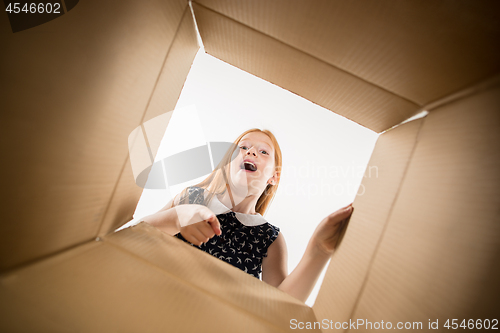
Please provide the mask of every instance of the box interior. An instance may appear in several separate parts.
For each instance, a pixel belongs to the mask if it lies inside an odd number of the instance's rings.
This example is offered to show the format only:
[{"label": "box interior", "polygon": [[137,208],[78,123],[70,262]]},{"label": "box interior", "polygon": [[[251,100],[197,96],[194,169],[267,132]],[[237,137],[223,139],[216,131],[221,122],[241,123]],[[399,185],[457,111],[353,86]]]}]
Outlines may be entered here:
[{"label": "box interior", "polygon": [[[489,2],[345,2],[273,1],[255,0],[251,2],[201,0],[191,3],[206,52],[381,133],[369,165],[378,165],[378,179],[365,178],[366,194],[353,202],[356,209],[342,246],[333,257],[313,309],[274,288],[254,280],[235,269],[144,224],[112,234],[117,227],[130,220],[142,190],[135,183],[128,157],[127,136],[140,124],[173,109],[198,48],[194,23],[189,4],[183,0],[143,2],[82,2],[66,14],[46,24],[13,35],[6,15],[0,17],[2,52],[2,93],[4,162],[1,167],[5,178],[2,192],[4,217],[0,234],[0,305],[3,315],[0,327],[5,331],[48,330],[174,330],[180,332],[201,330],[277,332],[290,330],[290,320],[342,322],[361,318],[370,321],[423,322],[453,318],[494,318],[498,311],[500,242],[499,213],[500,78],[500,21],[495,17],[500,5]],[[391,128],[424,109],[430,112],[426,117]],[[186,269],[188,263],[199,266],[196,271]]]}]

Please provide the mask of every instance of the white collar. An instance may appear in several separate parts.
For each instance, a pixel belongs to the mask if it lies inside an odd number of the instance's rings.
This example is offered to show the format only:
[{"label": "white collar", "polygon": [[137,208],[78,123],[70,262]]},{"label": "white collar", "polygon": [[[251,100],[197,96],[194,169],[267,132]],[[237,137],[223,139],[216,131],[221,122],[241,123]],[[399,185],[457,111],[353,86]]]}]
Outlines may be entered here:
[{"label": "white collar", "polygon": [[[256,226],[268,223],[260,213],[258,213],[256,215],[250,214],[246,214],[237,212],[233,212],[239,221],[243,224],[247,226]],[[224,205],[217,197],[218,196],[214,195],[208,207],[213,212],[217,215],[219,214],[223,214],[228,212],[232,212],[229,208]],[[205,199],[208,194],[208,191],[204,191]]]}]

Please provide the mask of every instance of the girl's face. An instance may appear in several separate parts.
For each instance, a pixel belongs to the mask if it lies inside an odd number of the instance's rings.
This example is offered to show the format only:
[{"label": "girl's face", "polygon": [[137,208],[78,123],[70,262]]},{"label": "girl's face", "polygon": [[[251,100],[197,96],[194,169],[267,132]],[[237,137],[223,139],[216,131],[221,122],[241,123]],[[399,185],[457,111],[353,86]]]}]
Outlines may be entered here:
[{"label": "girl's face", "polygon": [[278,177],[278,173],[275,167],[275,151],[271,139],[265,133],[259,132],[252,132],[247,134],[239,141],[238,145],[239,153],[235,159],[230,163],[230,176],[231,182],[237,192],[241,194],[252,195],[260,196],[268,184],[276,184]]}]

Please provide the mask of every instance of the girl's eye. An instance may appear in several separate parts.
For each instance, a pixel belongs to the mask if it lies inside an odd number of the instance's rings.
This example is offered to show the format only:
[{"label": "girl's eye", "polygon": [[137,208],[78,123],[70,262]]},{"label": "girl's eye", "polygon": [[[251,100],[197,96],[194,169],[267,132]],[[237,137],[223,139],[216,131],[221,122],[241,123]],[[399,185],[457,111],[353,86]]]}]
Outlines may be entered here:
[{"label": "girl's eye", "polygon": [[266,154],[268,155],[267,151],[263,150],[262,149],[261,153]]},{"label": "girl's eye", "polygon": [[246,150],[249,148],[245,146],[240,146],[240,149]]}]

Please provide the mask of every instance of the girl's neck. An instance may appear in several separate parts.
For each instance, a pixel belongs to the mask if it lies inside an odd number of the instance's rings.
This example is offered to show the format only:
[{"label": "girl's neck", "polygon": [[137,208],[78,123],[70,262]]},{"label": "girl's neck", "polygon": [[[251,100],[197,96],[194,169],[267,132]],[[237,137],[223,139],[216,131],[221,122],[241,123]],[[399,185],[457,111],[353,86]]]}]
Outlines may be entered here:
[{"label": "girl's neck", "polygon": [[231,208],[232,211],[245,214],[249,214],[254,215],[256,214],[255,207],[258,200],[258,196],[253,195],[249,195],[245,196],[240,195],[234,191],[231,191],[232,197],[234,204],[234,208],[228,191],[225,191],[225,193],[217,196],[220,202],[227,207]]}]

